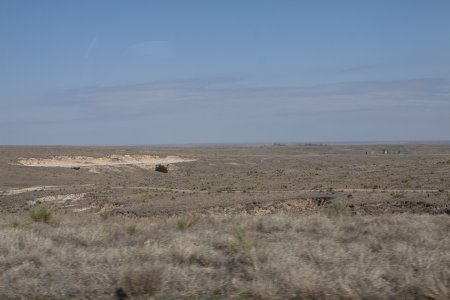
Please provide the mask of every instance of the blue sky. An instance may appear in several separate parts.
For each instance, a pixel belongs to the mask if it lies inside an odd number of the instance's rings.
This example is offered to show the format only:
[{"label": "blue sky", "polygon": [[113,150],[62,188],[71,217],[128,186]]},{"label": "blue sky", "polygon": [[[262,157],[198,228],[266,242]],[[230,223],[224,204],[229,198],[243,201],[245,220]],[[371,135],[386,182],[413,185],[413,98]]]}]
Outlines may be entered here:
[{"label": "blue sky", "polygon": [[0,144],[147,144],[360,141],[450,140],[450,1],[444,1],[185,1],[36,1],[2,0],[0,4]]}]

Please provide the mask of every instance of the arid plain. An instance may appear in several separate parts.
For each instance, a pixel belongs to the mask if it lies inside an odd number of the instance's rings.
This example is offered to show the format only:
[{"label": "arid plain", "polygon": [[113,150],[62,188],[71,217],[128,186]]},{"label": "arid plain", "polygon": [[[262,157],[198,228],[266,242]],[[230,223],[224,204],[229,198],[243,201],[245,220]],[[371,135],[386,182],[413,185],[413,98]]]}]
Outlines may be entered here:
[{"label": "arid plain", "polygon": [[[98,299],[186,299],[253,299],[268,298],[293,299],[449,299],[450,293],[450,145],[288,145],[209,147],[0,147],[0,270],[0,298],[5,299]],[[157,164],[166,165],[168,173],[154,171]]]}]

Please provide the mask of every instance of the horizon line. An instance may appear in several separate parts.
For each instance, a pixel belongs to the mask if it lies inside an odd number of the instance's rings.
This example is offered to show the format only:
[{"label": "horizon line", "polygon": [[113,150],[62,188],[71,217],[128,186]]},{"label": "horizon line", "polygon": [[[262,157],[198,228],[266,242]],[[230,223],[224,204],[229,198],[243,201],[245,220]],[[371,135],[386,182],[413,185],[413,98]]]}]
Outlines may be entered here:
[{"label": "horizon line", "polygon": [[253,147],[262,146],[322,146],[331,145],[329,146],[337,145],[387,145],[450,145],[450,139],[443,139],[441,140],[378,140],[356,141],[301,141],[295,142],[289,141],[285,142],[281,141],[265,142],[203,142],[181,143],[166,143],[144,144],[66,144],[0,144],[0,147],[78,147],[175,147],[224,147],[255,146]]}]

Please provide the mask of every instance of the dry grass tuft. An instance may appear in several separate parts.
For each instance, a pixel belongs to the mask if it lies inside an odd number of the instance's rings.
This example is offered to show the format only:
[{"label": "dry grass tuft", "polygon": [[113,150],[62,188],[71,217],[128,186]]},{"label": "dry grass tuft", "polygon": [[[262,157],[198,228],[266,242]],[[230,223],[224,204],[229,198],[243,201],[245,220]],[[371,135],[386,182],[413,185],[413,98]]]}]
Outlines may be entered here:
[{"label": "dry grass tuft", "polygon": [[342,202],[335,202],[337,203],[332,203],[332,204],[326,207],[325,212],[330,216],[348,216],[352,214],[352,211],[348,205]]},{"label": "dry grass tuft", "polygon": [[181,231],[185,231],[186,230],[198,222],[199,218],[198,216],[186,216],[179,218],[176,222],[176,228]]},{"label": "dry grass tuft", "polygon": [[141,266],[126,269],[120,274],[119,283],[120,287],[127,295],[135,297],[138,296],[142,297],[145,296],[152,296],[162,288],[163,276],[163,267],[153,264],[147,263]]}]

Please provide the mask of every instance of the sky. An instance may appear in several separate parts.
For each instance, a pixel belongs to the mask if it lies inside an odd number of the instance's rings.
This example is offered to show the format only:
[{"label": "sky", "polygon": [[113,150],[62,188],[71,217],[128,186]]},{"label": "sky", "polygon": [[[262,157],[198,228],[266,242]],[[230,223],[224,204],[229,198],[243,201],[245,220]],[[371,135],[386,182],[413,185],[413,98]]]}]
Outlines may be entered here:
[{"label": "sky", "polygon": [[1,0],[0,5],[0,145],[134,145],[220,143],[415,141],[450,140],[450,0],[327,1],[198,0],[124,1],[113,0],[47,1]]}]

